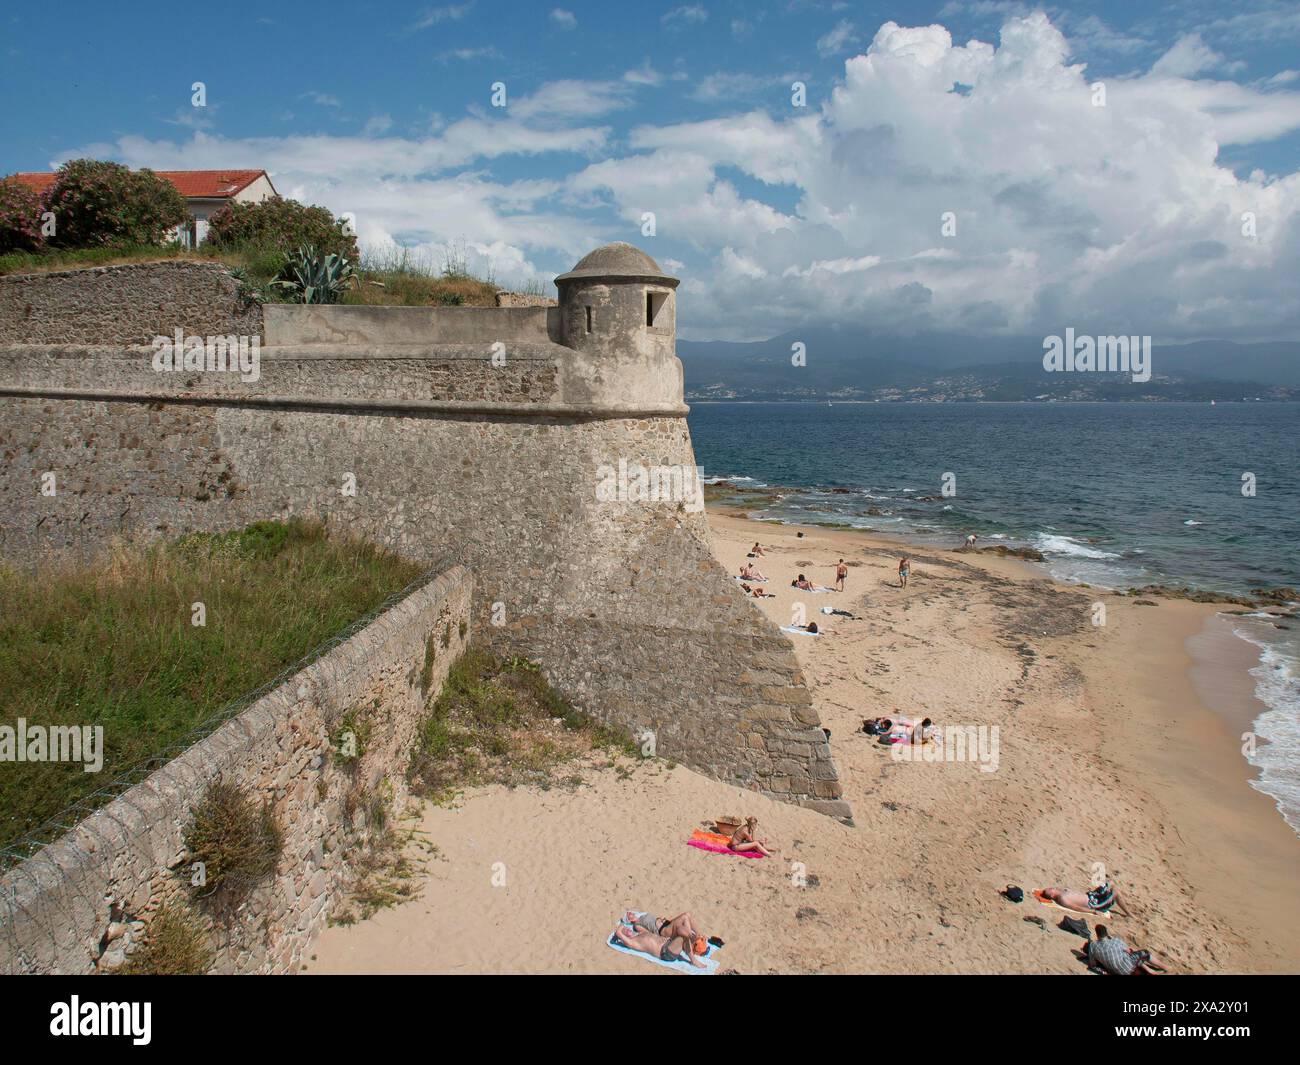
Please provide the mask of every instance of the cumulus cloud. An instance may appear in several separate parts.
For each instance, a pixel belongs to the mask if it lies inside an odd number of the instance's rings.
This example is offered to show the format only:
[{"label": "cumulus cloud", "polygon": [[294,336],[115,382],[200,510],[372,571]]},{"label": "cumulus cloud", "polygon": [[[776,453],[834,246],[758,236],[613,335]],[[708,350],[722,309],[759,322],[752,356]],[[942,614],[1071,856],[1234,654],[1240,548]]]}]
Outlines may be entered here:
[{"label": "cumulus cloud", "polygon": [[[1200,69],[1210,59],[1185,44],[1182,64],[1106,81],[1106,106],[1096,107],[1085,68],[1069,61],[1070,44],[1043,14],[1007,20],[998,46],[977,41],[955,46],[946,28],[883,25],[865,53],[846,61],[843,79],[815,115],[777,119],[760,112],[635,131],[635,158],[594,162],[572,181],[599,186],[626,217],[655,209],[660,232],[692,243],[710,265],[691,277],[701,301],[689,310],[693,333],[714,336],[770,334],[809,321],[855,321],[889,330],[987,328],[1009,332],[1055,332],[1067,324],[1106,333],[1148,333],[1165,339],[1211,335],[1251,338],[1294,334],[1300,326],[1300,298],[1294,288],[1300,220],[1300,174],[1238,176],[1217,160],[1221,146],[1267,140],[1300,129],[1300,93],[1244,87],[1231,81],[1173,79],[1172,70]],[[728,167],[793,196],[794,209],[776,210],[762,190],[740,193]],[[943,218],[952,217],[955,235],[942,235]]]},{"label": "cumulus cloud", "polygon": [[[1300,334],[1300,174],[1236,173],[1221,159],[1222,149],[1270,141],[1300,130],[1300,95],[1288,74],[1241,85],[1209,45],[1194,33],[1147,53],[1146,65],[1125,76],[1104,76],[1104,107],[1092,85],[1099,79],[1073,58],[1071,42],[1045,14],[1034,12],[1005,19],[997,42],[954,43],[944,26],[903,27],[888,21],[806,108],[790,108],[787,77],[703,82],[691,91],[712,117],[610,130],[647,86],[670,83],[648,66],[607,81],[557,81],[511,100],[508,108],[440,123],[425,137],[396,136],[371,124],[363,135],[229,138],[197,130],[180,142],[132,137],[67,153],[105,155],[156,168],[268,167],[281,192],[356,214],[362,242],[414,244],[433,255],[460,237],[473,264],[490,261],[498,277],[564,269],[598,242],[635,237],[643,211],[655,212],[658,236],[640,242],[683,275],[680,322],[685,335],[751,339],[810,323],[861,323],[882,331],[940,329],[987,334],[1080,332],[1153,335],[1157,342],[1210,336],[1249,340]],[[514,176],[528,171],[528,157],[545,163],[530,180],[501,180],[493,162],[510,157]]]}]

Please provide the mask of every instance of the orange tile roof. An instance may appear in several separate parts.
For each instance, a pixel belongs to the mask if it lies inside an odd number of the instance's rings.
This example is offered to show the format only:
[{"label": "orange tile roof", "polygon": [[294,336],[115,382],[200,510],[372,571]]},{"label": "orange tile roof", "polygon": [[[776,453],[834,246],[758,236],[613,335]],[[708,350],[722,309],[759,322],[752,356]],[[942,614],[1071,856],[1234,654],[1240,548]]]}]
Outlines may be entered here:
[{"label": "orange tile roof", "polygon": [[[231,198],[259,178],[266,175],[265,170],[196,170],[192,171],[156,171],[159,176],[171,182],[185,198],[225,199]],[[14,179],[42,195],[53,185],[57,175],[49,172],[26,172],[12,175]]]}]

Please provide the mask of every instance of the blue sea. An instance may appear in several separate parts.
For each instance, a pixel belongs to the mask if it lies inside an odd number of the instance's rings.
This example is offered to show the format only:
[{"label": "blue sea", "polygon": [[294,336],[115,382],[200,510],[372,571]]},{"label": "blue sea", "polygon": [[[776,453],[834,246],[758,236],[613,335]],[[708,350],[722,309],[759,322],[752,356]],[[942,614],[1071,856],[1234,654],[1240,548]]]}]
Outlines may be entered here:
[{"label": "blue sea", "polygon": [[[984,545],[1032,546],[1043,553],[1048,573],[1059,580],[1113,589],[1156,583],[1244,593],[1259,587],[1300,586],[1300,403],[963,404],[829,404],[823,403],[695,403],[688,418],[697,458],[706,479],[726,478],[744,485],[781,489],[781,501],[753,515],[804,524],[835,523],[938,546],[956,546],[972,531]],[[1263,619],[1233,618],[1236,633],[1258,647],[1254,694],[1270,708],[1255,724],[1263,743],[1252,760],[1261,772],[1254,785],[1272,796],[1291,825],[1300,832],[1300,623],[1283,630]],[[945,495],[945,473],[954,491]]]}]

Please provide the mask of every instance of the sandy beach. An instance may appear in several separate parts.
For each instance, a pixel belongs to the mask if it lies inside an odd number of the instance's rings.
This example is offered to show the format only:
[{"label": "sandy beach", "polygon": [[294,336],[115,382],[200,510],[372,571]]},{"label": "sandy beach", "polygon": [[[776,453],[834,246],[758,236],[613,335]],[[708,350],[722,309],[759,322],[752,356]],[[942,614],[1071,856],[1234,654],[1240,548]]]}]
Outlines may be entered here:
[{"label": "sandy beach", "polygon": [[[429,862],[418,900],[323,934],[308,972],[464,972],[669,974],[667,970],[604,945],[617,919],[629,907],[670,915],[689,909],[707,931],[724,939],[720,969],[742,973],[1087,973],[1069,951],[1080,941],[1055,927],[1064,914],[1029,898],[1017,906],[998,896],[1004,885],[1086,887],[1100,862],[1133,914],[1102,919],[1132,945],[1152,949],[1183,973],[1255,973],[1300,971],[1300,842],[1267,797],[1251,787],[1239,736],[1250,724],[1250,685],[1243,669],[1215,669],[1205,656],[1234,653],[1215,629],[1217,607],[1178,600],[1139,600],[1053,583],[1031,564],[980,553],[917,548],[909,588],[897,587],[898,544],[854,531],[767,525],[715,507],[710,514],[715,555],[734,574],[756,539],[768,550],[757,562],[776,598],[756,600],[777,624],[789,625],[796,602],[831,633],[792,637],[854,812],[854,826],[729,787],[667,762],[594,759],[576,770],[583,783],[544,791],[493,787],[466,792],[452,807],[422,806],[418,829],[438,850]],[[997,726],[996,761],[899,761],[859,730],[864,717],[931,717],[940,727]],[[690,832],[719,814],[753,814],[780,856],[756,861],[686,847]],[[796,572],[829,586],[840,556],[850,567],[846,591],[809,595],[789,587]],[[852,612],[856,619],[820,614],[824,606]]]}]

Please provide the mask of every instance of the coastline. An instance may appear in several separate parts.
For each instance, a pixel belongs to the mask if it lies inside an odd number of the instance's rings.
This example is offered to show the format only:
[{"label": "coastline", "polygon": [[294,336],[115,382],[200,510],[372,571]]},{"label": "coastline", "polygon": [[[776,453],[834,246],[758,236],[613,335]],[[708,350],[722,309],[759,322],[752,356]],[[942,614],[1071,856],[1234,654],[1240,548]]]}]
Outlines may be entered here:
[{"label": "coastline", "polygon": [[[1192,680],[1189,642],[1221,608],[1179,599],[1144,605],[1130,597],[1053,583],[1028,562],[985,554],[917,547],[909,589],[896,587],[897,541],[852,530],[766,524],[711,504],[709,514],[714,554],[734,574],[755,539],[773,549],[758,561],[776,598],[755,601],[777,624],[789,624],[795,571],[829,584],[838,556],[851,564],[846,592],[803,597],[810,617],[830,623],[831,635],[791,636],[855,814],[855,827],[718,783],[662,761],[583,765],[581,786],[549,789],[474,788],[451,806],[423,806],[419,828],[439,850],[422,882],[423,898],[352,927],[326,929],[308,972],[557,972],[667,974],[664,970],[608,949],[601,943],[624,908],[687,911],[726,940],[721,965],[741,973],[864,972],[1085,973],[1069,952],[1079,941],[1056,927],[1063,915],[1030,899],[1015,906],[997,895],[1004,885],[1085,887],[1097,862],[1114,879],[1133,916],[1103,918],[1115,933],[1170,960],[1176,972],[1294,972],[1300,969],[1300,901],[1293,883],[1300,842],[1266,795],[1249,786],[1237,726],[1203,703]],[[982,724],[1000,729],[999,764],[990,773],[971,763],[900,763],[858,730],[864,717],[896,713],[948,724]],[[700,821],[734,810],[753,813],[782,853],[776,860],[748,861],[694,851],[683,843]],[[1088,624],[1093,601],[1106,605],[1105,626]],[[850,610],[858,620],[820,616],[821,606]],[[807,869],[807,886],[792,884],[790,861]],[[495,863],[506,869],[506,883],[493,886]]]}]

